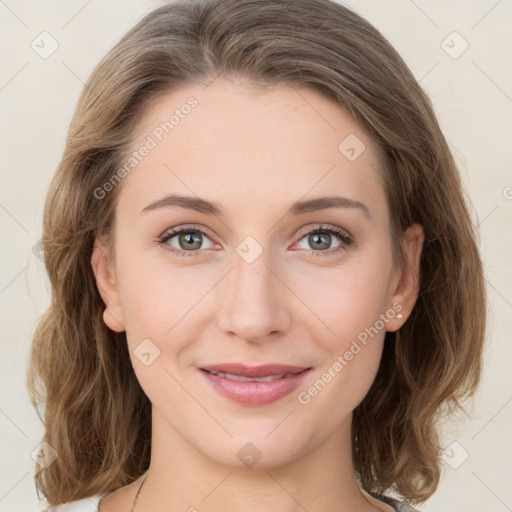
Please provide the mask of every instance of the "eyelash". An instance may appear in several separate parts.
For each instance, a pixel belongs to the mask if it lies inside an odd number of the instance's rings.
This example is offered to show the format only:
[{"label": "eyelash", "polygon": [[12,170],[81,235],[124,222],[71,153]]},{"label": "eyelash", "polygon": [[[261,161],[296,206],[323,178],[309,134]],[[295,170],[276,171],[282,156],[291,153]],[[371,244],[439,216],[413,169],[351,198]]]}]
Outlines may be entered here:
[{"label": "eyelash", "polygon": [[[338,252],[340,250],[346,249],[349,245],[353,243],[353,239],[344,231],[338,228],[323,226],[321,225],[301,235],[296,241],[297,242],[312,234],[331,234],[336,236],[342,243],[333,250],[315,251],[310,252],[311,256],[328,256]],[[199,227],[193,226],[189,226],[183,228],[170,230],[157,239],[157,243],[163,246],[164,250],[167,250],[180,257],[186,257],[195,256],[204,251],[200,249],[193,251],[182,251],[168,245],[167,242],[173,237],[182,233],[197,232],[209,238],[211,237],[206,231]]]}]

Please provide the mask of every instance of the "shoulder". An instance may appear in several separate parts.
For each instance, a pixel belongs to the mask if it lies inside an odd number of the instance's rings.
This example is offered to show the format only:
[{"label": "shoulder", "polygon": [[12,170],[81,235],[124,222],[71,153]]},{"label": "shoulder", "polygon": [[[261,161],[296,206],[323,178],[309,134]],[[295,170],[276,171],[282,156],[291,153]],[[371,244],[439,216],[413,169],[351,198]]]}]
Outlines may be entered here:
[{"label": "shoulder", "polygon": [[398,512],[420,512],[414,508],[410,505],[404,502],[402,502],[388,496],[381,494],[375,492],[367,491],[370,495],[379,500],[391,506]]},{"label": "shoulder", "polygon": [[103,495],[94,495],[96,496],[89,497],[79,500],[63,504],[46,509],[45,512],[98,512],[100,500],[103,498]]}]

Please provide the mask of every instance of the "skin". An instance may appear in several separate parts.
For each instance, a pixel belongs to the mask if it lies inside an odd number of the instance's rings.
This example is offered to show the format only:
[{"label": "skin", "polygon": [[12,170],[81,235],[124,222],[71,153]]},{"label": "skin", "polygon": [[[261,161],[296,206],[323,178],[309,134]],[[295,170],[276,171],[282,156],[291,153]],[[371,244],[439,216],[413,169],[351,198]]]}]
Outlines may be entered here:
[{"label": "skin", "polygon": [[[422,226],[412,225],[403,236],[403,253],[408,265],[393,265],[388,211],[382,183],[378,149],[358,124],[335,102],[310,89],[282,86],[264,91],[247,83],[217,79],[206,88],[191,84],[164,96],[148,110],[138,127],[134,149],[140,147],[150,132],[193,95],[199,103],[125,178],[118,198],[113,246],[98,237],[91,260],[98,287],[106,306],[104,321],[114,331],[125,331],[135,374],[152,404],[152,457],[148,476],[137,502],[136,511],[231,511],[324,512],[328,510],[359,512],[392,510],[390,506],[362,494],[354,477],[351,450],[351,413],[369,391],[379,365],[386,331],[396,331],[407,319],[417,298],[420,256],[424,237]],[[197,369],[203,365],[234,361],[252,365],[280,363],[314,368],[298,390],[269,405],[258,406],[240,405],[218,394]],[[299,402],[296,395],[312,386],[360,334],[396,303],[401,304],[402,319],[391,319],[307,405]],[[155,241],[170,228],[192,225],[209,231],[195,246],[203,254],[180,258]],[[358,209],[334,208],[294,216],[284,214],[293,202],[335,193],[367,204],[371,219]],[[218,202],[224,215],[216,216],[176,207],[164,207],[140,213],[146,206],[172,192]],[[130,511],[141,479],[104,497],[100,510],[111,512]],[[318,248],[308,234],[320,225],[342,228],[353,236],[353,243],[345,246],[334,234],[325,242],[327,249]],[[365,144],[365,150],[351,162],[337,148],[348,134],[354,134]],[[144,365],[133,352],[144,339],[150,339],[161,353],[149,366]],[[250,235],[264,251],[250,264],[235,249]],[[254,467],[246,467],[236,455],[248,441],[257,447],[262,457]],[[177,234],[166,244],[189,253]]]}]

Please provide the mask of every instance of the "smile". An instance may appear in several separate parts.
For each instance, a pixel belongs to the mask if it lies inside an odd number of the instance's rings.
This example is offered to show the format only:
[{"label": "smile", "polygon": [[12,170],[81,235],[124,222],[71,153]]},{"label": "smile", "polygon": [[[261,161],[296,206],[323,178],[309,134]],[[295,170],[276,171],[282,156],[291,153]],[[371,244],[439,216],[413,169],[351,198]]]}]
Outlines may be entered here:
[{"label": "smile", "polygon": [[255,377],[224,372],[215,372],[211,370],[201,369],[201,373],[216,392],[232,401],[242,404],[254,406],[264,405],[272,403],[286,396],[299,386],[304,379],[312,370],[312,368],[307,368],[300,371],[281,374],[275,374],[259,377]]}]

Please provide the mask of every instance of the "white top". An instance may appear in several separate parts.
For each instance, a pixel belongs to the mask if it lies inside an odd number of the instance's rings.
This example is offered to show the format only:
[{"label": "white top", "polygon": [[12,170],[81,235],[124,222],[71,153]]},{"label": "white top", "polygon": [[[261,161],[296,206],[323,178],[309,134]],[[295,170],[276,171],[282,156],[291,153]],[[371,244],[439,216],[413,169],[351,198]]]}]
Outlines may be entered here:
[{"label": "white top", "polygon": [[44,512],[98,512],[99,508],[99,503],[101,499],[104,495],[94,495],[96,496],[89,497],[79,500],[59,505],[54,507],[51,507]]}]

